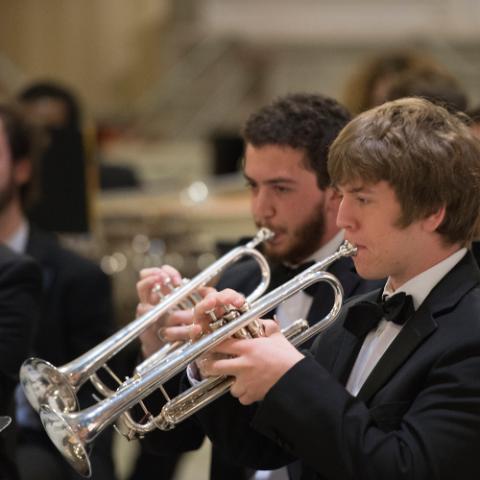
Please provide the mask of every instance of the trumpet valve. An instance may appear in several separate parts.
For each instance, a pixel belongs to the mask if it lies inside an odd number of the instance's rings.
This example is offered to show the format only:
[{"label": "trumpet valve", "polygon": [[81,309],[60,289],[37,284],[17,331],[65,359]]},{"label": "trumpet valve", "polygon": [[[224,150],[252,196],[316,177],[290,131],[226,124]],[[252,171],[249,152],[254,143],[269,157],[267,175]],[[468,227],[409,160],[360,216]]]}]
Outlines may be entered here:
[{"label": "trumpet valve", "polygon": [[[222,306],[224,313],[220,318],[217,317],[214,309],[210,310],[206,312],[212,320],[209,324],[210,331],[214,331],[234,320],[248,311],[250,307],[247,301],[242,306],[237,308],[229,304]],[[246,339],[259,337],[264,335],[264,331],[263,326],[260,321],[254,319],[251,323],[235,332],[234,337],[240,339]]]},{"label": "trumpet valve", "polygon": [[264,327],[260,320],[253,320],[252,322],[248,324],[246,328],[247,328],[250,334],[251,338],[256,338],[265,336],[265,332]]}]

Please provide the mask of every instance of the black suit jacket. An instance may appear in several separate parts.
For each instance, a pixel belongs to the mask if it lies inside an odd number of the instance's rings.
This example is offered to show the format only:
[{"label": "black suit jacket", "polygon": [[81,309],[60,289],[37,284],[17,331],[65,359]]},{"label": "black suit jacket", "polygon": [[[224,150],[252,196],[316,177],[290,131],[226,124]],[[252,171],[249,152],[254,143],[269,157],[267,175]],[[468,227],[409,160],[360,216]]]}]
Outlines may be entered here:
[{"label": "black suit jacket", "polygon": [[[34,356],[44,359],[59,367],[79,356],[109,336],[114,331],[113,310],[110,280],[95,263],[61,246],[54,236],[35,228],[31,228],[26,250],[28,254],[36,260],[41,267],[43,284],[41,314],[34,337],[33,348]],[[61,458],[39,423],[31,428],[19,428],[19,442],[26,444],[34,443],[52,451]],[[100,457],[109,464],[108,468],[113,472],[110,448],[111,438],[110,431],[96,441],[92,458],[94,471],[99,470],[95,466],[96,459]],[[81,409],[93,403],[93,389],[87,384],[80,388],[78,395]]]},{"label": "black suit jacket", "polygon": [[[340,321],[316,341],[310,355],[290,369],[270,391],[258,406],[244,407],[226,396],[198,414],[204,428],[212,440],[243,463],[255,468],[273,468],[297,458],[302,461],[298,479],[412,479],[447,480],[458,478],[475,480],[480,477],[480,464],[476,456],[480,439],[480,273],[471,254],[467,254],[430,293],[424,302],[394,340],[367,380],[355,399],[345,390],[344,385],[362,342],[343,328],[343,321],[355,299],[345,306]],[[374,299],[379,292],[372,292],[363,298]],[[228,418],[228,429],[218,420]]]},{"label": "black suit jacket", "polygon": [[[144,441],[150,450],[165,454],[194,449],[200,446],[204,438],[203,430],[194,417],[179,425],[172,431],[167,433],[156,431],[148,435]],[[238,263],[226,270],[217,284],[216,289],[232,288],[246,295],[252,292],[258,284],[260,279],[260,271],[255,260],[249,259]],[[345,298],[373,290],[384,284],[384,281],[367,281],[360,278],[356,272],[351,258],[342,258],[331,265],[329,271],[338,278],[344,289]],[[214,480],[222,480],[226,478],[230,480],[240,480],[248,478],[252,474],[251,469],[245,469],[243,465],[237,461],[236,456],[228,454],[225,450],[217,445],[213,445],[210,478]],[[313,324],[320,320],[330,311],[334,299],[333,290],[325,283],[320,282],[307,317],[308,323]],[[170,391],[171,395],[175,395],[175,391]]]},{"label": "black suit jacket", "polygon": [[[22,362],[30,352],[34,325],[38,319],[40,288],[41,281],[39,268],[33,261],[25,256],[16,254],[4,246],[0,244],[0,415],[6,415],[14,417],[13,402],[13,392],[18,379],[18,372]],[[13,443],[14,426],[10,426],[0,434],[0,478],[14,478],[11,445],[6,445]]]}]

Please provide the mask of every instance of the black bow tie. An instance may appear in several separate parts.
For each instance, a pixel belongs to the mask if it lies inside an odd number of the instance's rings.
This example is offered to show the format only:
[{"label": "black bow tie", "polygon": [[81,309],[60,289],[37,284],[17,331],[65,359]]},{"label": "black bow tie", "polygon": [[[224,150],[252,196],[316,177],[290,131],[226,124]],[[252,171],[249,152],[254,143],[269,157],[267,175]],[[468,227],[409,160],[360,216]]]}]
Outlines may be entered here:
[{"label": "black bow tie", "polygon": [[365,301],[357,303],[350,308],[344,323],[344,327],[359,338],[364,338],[369,331],[377,327],[378,324],[383,318],[396,324],[402,325],[413,315],[414,311],[413,301],[411,296],[402,292],[389,297],[384,301],[375,302]]},{"label": "black bow tie", "polygon": [[[292,267],[282,264],[278,264],[272,267],[271,274],[271,279],[270,286],[269,290],[272,290],[285,283],[308,268],[315,264],[314,260],[309,262],[306,262],[296,267]],[[313,296],[316,290],[317,284],[314,284],[304,290],[304,292]]]}]

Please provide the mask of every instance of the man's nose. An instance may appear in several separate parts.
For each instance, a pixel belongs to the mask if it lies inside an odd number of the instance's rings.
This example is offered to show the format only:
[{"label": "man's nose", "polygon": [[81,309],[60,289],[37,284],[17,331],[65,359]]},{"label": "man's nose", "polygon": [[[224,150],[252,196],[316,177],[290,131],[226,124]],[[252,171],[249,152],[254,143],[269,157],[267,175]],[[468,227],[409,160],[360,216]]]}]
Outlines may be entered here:
[{"label": "man's nose", "polygon": [[351,206],[349,201],[343,198],[340,203],[337,215],[336,224],[340,229],[351,230],[354,226],[355,223]]},{"label": "man's nose", "polygon": [[270,194],[267,191],[260,189],[257,194],[253,197],[252,202],[252,206],[253,214],[256,219],[268,219],[272,218],[275,214],[275,207]]}]

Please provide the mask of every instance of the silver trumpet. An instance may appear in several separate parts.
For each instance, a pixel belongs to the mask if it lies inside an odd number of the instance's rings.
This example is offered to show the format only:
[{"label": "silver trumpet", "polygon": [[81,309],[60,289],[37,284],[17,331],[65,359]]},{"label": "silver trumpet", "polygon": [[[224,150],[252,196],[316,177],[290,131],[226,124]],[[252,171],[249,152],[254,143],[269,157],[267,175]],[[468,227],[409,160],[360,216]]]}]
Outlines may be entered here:
[{"label": "silver trumpet", "polygon": [[[294,346],[299,345],[329,327],[338,317],[343,297],[343,289],[337,278],[324,270],[334,261],[342,257],[355,255],[357,248],[346,242],[334,254],[310,267],[289,281],[257,300],[248,310],[212,332],[205,335],[193,343],[185,344],[164,358],[162,362],[154,368],[145,369],[141,375],[137,374],[126,380],[115,393],[90,407],[76,413],[63,413],[47,405],[40,408],[40,416],[45,429],[51,440],[77,472],[86,477],[91,475],[90,461],[87,452],[87,447],[99,433],[135,404],[149,395],[159,386],[186,368],[188,364],[197,359],[226,339],[247,326],[277,305],[294,294],[316,282],[327,282],[334,290],[334,304],[329,313],[319,322],[311,327],[302,322],[297,322],[286,332]],[[151,423],[162,429],[169,429],[218,397],[228,390],[232,380],[224,377],[209,378],[165,404],[159,416]]]},{"label": "silver trumpet", "polygon": [[[20,382],[27,399],[34,409],[38,412],[42,405],[47,405],[61,412],[71,412],[78,409],[78,404],[76,392],[89,378],[97,390],[104,396],[112,391],[102,383],[96,374],[99,369],[104,368],[114,377],[113,373],[105,363],[153,324],[158,318],[195,296],[196,291],[210,282],[228,266],[245,256],[252,256],[258,263],[261,270],[261,281],[254,291],[249,295],[249,300],[253,301],[262,295],[268,286],[270,279],[270,271],[267,261],[255,247],[273,237],[273,232],[266,228],[261,228],[253,239],[245,245],[237,247],[230,251],[192,279],[174,290],[169,294],[152,309],[144,315],[134,320],[111,336],[93,348],[74,360],[60,367],[56,367],[47,361],[37,358],[29,358],[23,364],[20,370]],[[165,354],[165,348],[152,363],[161,361]],[[167,345],[173,352],[177,346]]]}]

